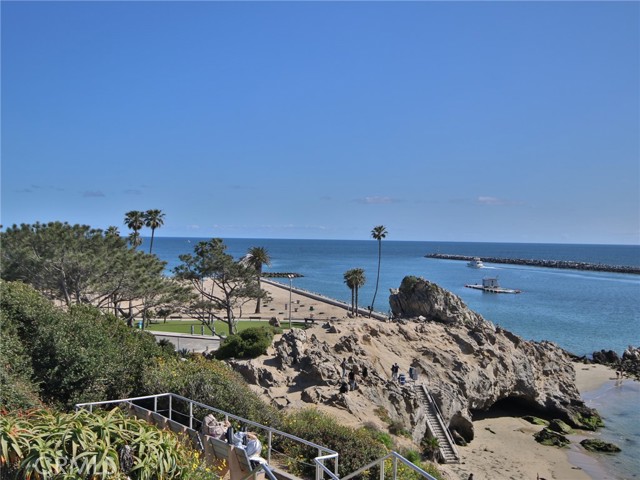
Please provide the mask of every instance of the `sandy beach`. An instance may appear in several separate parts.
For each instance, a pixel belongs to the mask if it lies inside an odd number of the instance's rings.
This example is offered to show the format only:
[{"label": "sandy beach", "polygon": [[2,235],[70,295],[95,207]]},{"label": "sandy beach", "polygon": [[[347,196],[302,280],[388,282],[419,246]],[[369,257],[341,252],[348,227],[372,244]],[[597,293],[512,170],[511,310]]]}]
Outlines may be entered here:
[{"label": "sandy beach", "polygon": [[[509,416],[509,412],[492,412],[491,416],[474,422],[475,438],[468,446],[458,447],[463,461],[457,465],[442,465],[441,469],[449,478],[466,480],[471,472],[474,476],[474,480],[517,480],[542,478],[564,480],[588,480],[594,478],[606,478],[599,474],[599,467],[594,460],[583,452],[574,438],[571,448],[563,449],[541,445],[534,440],[533,435],[543,427],[534,425],[516,416]],[[330,318],[343,319],[347,318],[347,310],[315,299],[311,299],[293,290],[290,297],[294,306],[292,319],[302,319],[310,313],[309,307],[313,306],[314,317],[319,320],[325,320]],[[576,384],[581,394],[598,388],[610,380],[615,380],[615,373],[607,367],[600,365],[589,365],[574,363],[576,374]],[[272,300],[262,311],[262,318],[275,316],[285,323],[288,318],[289,287],[284,285],[280,287],[263,283],[263,288],[270,293]]]}]

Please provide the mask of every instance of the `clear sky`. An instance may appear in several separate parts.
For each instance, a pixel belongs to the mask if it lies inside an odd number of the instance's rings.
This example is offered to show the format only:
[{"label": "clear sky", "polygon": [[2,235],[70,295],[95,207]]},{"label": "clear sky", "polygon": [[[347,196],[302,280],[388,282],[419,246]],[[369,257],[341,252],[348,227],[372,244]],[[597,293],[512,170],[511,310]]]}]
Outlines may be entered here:
[{"label": "clear sky", "polygon": [[2,2],[2,198],[1,213],[3,225],[60,220],[103,228],[116,224],[125,235],[124,212],[160,208],[167,216],[158,236],[350,239],[368,239],[373,226],[386,225],[389,240],[546,242],[640,244],[640,3],[632,2]]}]

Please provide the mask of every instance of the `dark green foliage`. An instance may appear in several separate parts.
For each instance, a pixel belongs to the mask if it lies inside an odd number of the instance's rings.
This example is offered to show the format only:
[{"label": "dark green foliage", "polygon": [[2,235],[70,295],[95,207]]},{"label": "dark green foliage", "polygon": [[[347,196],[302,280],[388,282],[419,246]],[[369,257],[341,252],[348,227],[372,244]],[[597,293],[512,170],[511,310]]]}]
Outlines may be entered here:
[{"label": "dark green foliage", "polygon": [[[280,421],[279,413],[265,402],[249,388],[243,378],[224,363],[216,360],[207,360],[200,356],[196,356],[186,361],[173,358],[160,358],[149,367],[141,381],[141,385],[136,394],[143,395],[172,392],[242,417],[276,428]],[[200,412],[195,415],[200,419],[204,417],[204,413]]]},{"label": "dark green foliage", "polygon": [[29,352],[34,381],[39,385],[41,399],[66,407],[72,407],[75,403],[127,397],[140,381],[148,358],[164,353],[156,344],[153,336],[144,332],[130,329],[115,317],[104,314],[97,309],[87,305],[78,305],[65,312],[56,307],[30,287],[20,283],[0,282],[1,309],[9,328],[13,328],[25,352]]},{"label": "dark green foliage", "polygon": [[[378,439],[375,432],[365,428],[354,429],[343,425],[337,420],[316,410],[306,409],[289,414],[285,420],[284,431],[334,450],[340,452],[339,471],[339,476],[344,476],[387,454],[387,449]],[[278,438],[278,444],[275,448],[281,451],[287,451],[287,456],[293,459],[304,459],[291,464],[292,471],[296,472],[306,478],[311,478],[313,474],[312,459],[319,454],[316,449]],[[373,468],[368,472],[368,478],[377,478],[378,468]],[[364,474],[360,478],[367,478]]]},{"label": "dark green foliage", "polygon": [[11,410],[32,408],[40,404],[38,396],[38,386],[32,381],[33,373],[30,357],[26,351],[18,336],[16,326],[6,320],[4,312],[0,311],[0,329],[2,336],[0,343],[0,386],[0,407]]},{"label": "dark green foliage", "polygon": [[220,346],[215,355],[217,359],[238,358],[244,359],[255,358],[266,353],[273,340],[275,330],[271,327],[264,326],[251,328],[244,330],[238,334],[227,337]]}]

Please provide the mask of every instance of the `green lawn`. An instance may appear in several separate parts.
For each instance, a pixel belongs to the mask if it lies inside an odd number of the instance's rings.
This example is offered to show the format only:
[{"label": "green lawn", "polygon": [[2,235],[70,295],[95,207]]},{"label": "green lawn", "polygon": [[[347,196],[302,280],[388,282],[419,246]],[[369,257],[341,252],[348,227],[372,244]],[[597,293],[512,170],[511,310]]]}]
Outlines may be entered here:
[{"label": "green lawn", "polygon": [[[203,324],[194,320],[168,320],[165,324],[161,319],[156,323],[152,323],[146,328],[152,331],[191,334],[191,328],[193,325],[193,333],[197,335],[202,334]],[[238,330],[242,331],[250,327],[268,326],[268,320],[259,321],[242,320],[238,322]],[[226,323],[221,321],[215,321],[214,326],[215,332],[220,335],[228,336],[228,327]],[[295,328],[305,328],[304,322],[297,322],[293,321],[291,325]],[[204,325],[204,334],[209,336],[211,332],[208,327]],[[288,329],[288,322],[282,322],[283,329]]]}]

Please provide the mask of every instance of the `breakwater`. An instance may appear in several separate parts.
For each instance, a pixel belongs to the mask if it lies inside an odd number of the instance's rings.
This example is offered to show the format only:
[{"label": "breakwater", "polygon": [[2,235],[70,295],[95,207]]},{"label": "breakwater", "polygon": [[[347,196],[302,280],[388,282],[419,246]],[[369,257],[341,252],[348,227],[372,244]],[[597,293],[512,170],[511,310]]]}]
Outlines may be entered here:
[{"label": "breakwater", "polygon": [[476,258],[480,258],[482,262],[491,263],[520,265],[544,267],[549,268],[583,270],[635,274],[640,274],[640,267],[615,265],[597,264],[584,262],[552,260],[524,259],[501,258],[491,257],[475,257],[471,256],[448,254],[432,253],[424,256],[429,258],[470,261]]}]

